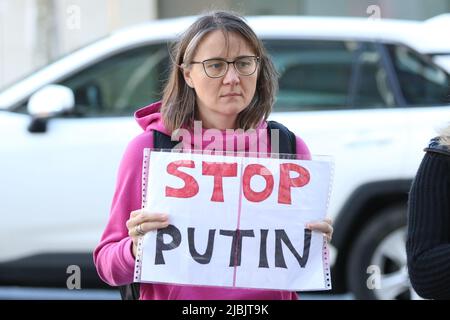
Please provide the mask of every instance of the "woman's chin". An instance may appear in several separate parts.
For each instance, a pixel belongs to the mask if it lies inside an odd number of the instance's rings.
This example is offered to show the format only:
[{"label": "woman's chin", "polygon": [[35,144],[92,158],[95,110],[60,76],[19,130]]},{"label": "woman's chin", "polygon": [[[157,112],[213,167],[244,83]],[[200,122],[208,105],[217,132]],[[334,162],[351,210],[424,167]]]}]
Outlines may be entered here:
[{"label": "woman's chin", "polygon": [[239,113],[245,109],[245,106],[241,103],[222,103],[221,106],[221,112],[227,115],[231,115],[230,116],[239,114]]}]

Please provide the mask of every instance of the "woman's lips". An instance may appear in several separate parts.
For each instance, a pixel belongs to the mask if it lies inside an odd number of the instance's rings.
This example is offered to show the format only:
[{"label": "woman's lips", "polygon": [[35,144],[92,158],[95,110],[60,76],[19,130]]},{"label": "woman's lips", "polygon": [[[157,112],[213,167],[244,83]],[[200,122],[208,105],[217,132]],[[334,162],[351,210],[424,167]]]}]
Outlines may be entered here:
[{"label": "woman's lips", "polygon": [[220,97],[237,97],[242,96],[242,94],[236,93],[230,93],[228,94],[223,95]]}]

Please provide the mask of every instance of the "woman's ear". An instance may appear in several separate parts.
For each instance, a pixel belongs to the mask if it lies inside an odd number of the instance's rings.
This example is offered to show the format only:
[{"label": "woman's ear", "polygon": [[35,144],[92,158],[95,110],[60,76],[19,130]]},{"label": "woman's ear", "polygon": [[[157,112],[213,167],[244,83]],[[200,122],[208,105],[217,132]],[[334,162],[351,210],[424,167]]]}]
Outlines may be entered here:
[{"label": "woman's ear", "polygon": [[189,67],[184,67],[182,70],[184,78],[186,83],[189,87],[194,88],[193,82],[192,80],[190,71],[191,71]]}]

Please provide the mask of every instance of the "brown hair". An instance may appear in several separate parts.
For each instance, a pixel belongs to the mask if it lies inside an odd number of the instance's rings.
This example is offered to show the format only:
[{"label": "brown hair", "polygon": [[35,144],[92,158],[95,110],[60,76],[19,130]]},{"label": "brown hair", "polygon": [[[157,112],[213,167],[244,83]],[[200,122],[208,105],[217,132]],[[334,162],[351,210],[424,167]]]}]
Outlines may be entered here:
[{"label": "brown hair", "polygon": [[161,111],[165,127],[171,132],[179,128],[193,128],[196,112],[196,98],[195,91],[186,84],[183,76],[182,68],[190,64],[195,53],[195,49],[206,34],[219,29],[224,33],[227,44],[228,40],[227,34],[231,32],[236,33],[243,37],[255,51],[256,55],[260,57],[260,62],[255,94],[249,105],[239,113],[236,123],[237,127],[245,130],[256,127],[262,120],[266,120],[272,109],[278,87],[278,74],[261,41],[240,15],[232,12],[222,11],[213,11],[197,19],[181,36],[173,47],[171,72],[163,92],[162,105]]}]

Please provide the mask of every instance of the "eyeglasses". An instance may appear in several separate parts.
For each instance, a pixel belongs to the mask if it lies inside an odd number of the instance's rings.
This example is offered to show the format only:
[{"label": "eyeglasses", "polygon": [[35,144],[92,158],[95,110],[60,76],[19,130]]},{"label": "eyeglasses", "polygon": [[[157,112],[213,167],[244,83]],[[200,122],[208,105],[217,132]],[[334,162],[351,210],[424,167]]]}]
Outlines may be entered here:
[{"label": "eyeglasses", "polygon": [[233,61],[228,61],[224,59],[217,58],[213,59],[208,59],[200,62],[192,61],[191,64],[203,64],[204,71],[208,77],[213,78],[218,78],[222,77],[226,74],[228,70],[229,64],[233,64],[235,69],[240,75],[245,76],[250,76],[256,71],[260,58],[256,56],[245,56],[237,58]]}]

